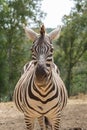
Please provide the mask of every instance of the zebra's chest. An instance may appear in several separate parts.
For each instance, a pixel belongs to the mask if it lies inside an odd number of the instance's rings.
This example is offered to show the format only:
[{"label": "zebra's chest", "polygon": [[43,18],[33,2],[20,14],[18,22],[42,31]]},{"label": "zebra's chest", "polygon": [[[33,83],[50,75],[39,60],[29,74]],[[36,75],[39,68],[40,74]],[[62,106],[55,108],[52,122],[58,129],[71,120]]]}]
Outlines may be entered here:
[{"label": "zebra's chest", "polygon": [[49,90],[45,91],[45,88],[43,91],[39,89],[39,90],[35,88],[32,87],[28,92],[27,90],[26,98],[27,96],[27,101],[29,105],[28,108],[30,105],[30,109],[31,109],[38,112],[42,114],[47,112],[51,110],[55,105],[56,107],[56,105],[58,102],[58,97],[57,90],[55,89],[50,88]]},{"label": "zebra's chest", "polygon": [[[47,113],[53,108],[57,105],[58,102],[57,99],[54,100],[53,101],[50,101],[46,103],[38,102],[35,100],[32,102],[32,101],[29,102],[30,106],[31,106],[30,109],[35,110],[33,111],[34,112],[34,111],[41,114],[45,114]],[[33,107],[31,108],[31,107]]]},{"label": "zebra's chest", "polygon": [[56,106],[57,106],[59,100],[58,97],[59,99],[58,93],[58,89],[55,84],[51,84],[51,80],[48,84],[49,85],[40,88],[34,84],[34,80],[29,80],[28,85],[25,85],[21,91],[22,95],[22,100],[23,98],[22,102],[24,106],[25,110],[27,107],[30,112],[32,112],[30,111],[42,114],[46,113],[51,110]]}]

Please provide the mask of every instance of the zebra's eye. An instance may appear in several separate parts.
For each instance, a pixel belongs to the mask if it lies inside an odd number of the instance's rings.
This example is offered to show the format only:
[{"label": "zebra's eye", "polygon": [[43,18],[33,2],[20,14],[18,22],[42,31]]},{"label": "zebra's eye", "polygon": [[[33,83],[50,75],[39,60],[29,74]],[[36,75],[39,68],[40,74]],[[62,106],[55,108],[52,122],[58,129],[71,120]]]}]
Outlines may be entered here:
[{"label": "zebra's eye", "polygon": [[54,48],[51,48],[50,51],[53,52]]}]

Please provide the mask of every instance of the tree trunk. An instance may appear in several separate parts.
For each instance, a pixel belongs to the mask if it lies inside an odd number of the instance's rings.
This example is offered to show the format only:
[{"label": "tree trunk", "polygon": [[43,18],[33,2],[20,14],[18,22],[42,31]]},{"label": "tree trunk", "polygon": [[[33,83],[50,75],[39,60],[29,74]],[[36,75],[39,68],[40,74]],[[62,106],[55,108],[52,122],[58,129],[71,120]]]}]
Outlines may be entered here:
[{"label": "tree trunk", "polygon": [[68,94],[69,98],[71,93],[70,92],[72,77],[72,68],[70,64],[67,74],[66,82],[65,82]]}]

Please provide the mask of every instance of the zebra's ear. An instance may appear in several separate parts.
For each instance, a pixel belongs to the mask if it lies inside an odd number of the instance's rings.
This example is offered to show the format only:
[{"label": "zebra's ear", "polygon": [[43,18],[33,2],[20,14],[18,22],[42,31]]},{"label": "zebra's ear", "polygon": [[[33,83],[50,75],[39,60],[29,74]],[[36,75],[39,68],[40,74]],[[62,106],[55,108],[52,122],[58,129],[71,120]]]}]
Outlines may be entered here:
[{"label": "zebra's ear", "polygon": [[23,26],[23,27],[28,38],[33,41],[38,37],[38,34],[31,29],[30,29],[27,27]]},{"label": "zebra's ear", "polygon": [[58,27],[47,35],[49,36],[51,40],[58,39],[60,35],[61,30],[61,26]]}]

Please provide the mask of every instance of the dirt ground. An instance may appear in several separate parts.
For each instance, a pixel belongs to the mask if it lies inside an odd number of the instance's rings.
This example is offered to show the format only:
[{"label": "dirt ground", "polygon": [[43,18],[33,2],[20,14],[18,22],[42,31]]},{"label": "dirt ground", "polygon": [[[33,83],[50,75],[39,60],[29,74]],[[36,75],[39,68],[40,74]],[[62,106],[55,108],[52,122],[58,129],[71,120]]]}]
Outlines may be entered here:
[{"label": "dirt ground", "polygon": [[[87,96],[80,95],[78,99],[78,96],[73,98],[70,98],[68,101],[68,103],[66,107],[63,112],[61,122],[61,126],[60,130],[70,130],[70,128],[82,128],[80,129],[82,130],[87,130]],[[24,118],[23,114],[18,111],[15,106],[13,102],[10,102],[6,103],[0,103],[0,130],[26,130],[24,120]],[[77,129],[79,130],[81,130],[79,129]]]}]

